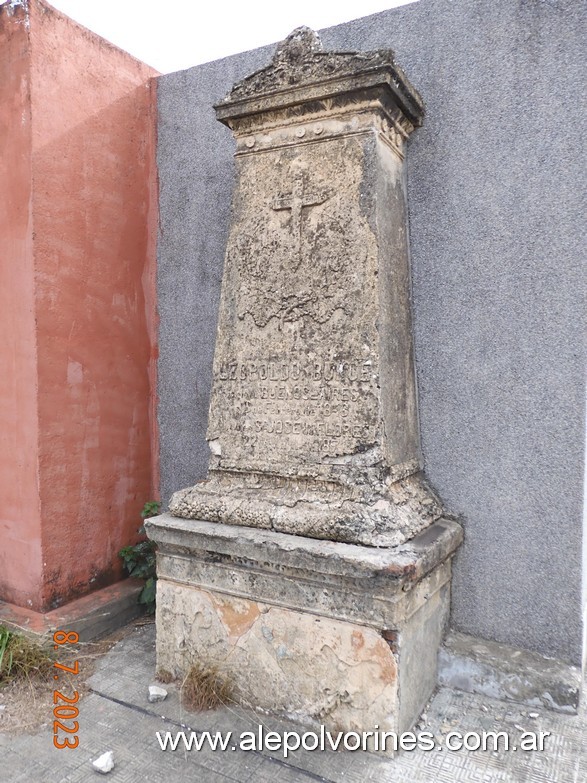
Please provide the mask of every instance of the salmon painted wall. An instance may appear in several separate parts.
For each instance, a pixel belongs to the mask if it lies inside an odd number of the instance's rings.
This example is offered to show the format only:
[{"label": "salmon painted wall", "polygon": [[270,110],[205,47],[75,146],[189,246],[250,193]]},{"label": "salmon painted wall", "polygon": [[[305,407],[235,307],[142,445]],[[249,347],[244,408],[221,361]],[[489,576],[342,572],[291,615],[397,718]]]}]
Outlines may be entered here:
[{"label": "salmon painted wall", "polygon": [[[25,572],[10,578],[34,609],[45,611],[122,577],[118,549],[135,540],[143,504],[154,497],[157,485],[156,425],[152,412],[156,354],[155,271],[156,204],[154,71],[38,0],[28,2],[31,136],[29,174],[34,232],[32,246],[36,329],[38,436],[38,501],[42,523],[29,536],[42,551],[42,586]],[[16,600],[16,592],[7,589],[0,597]],[[27,492],[22,505],[33,502]]]},{"label": "salmon painted wall", "polygon": [[37,454],[37,392],[33,273],[31,183],[30,49],[25,9],[11,4],[0,6],[0,378],[0,598],[29,607],[34,597],[40,593],[42,580],[41,529],[38,489]]}]

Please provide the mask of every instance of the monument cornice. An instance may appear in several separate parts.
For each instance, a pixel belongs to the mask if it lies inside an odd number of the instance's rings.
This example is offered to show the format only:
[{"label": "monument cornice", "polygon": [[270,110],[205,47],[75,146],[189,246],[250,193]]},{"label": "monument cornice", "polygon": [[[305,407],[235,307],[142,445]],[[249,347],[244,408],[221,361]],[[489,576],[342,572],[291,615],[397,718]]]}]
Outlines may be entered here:
[{"label": "monument cornice", "polygon": [[415,538],[398,547],[381,549],[294,536],[272,531],[202,521],[182,520],[167,513],[145,522],[149,537],[157,543],[159,576],[177,585],[197,583],[203,588],[222,594],[236,594],[242,599],[264,600],[275,605],[370,626],[391,628],[414,613],[430,595],[442,587],[450,578],[450,561],[463,539],[462,527],[450,517],[441,518]]},{"label": "monument cornice", "polygon": [[424,105],[422,99],[396,63],[392,50],[378,50],[370,53],[344,52],[323,52],[318,36],[307,28],[298,28],[277,49],[271,64],[236,84],[227,97],[215,106],[217,119],[236,132],[244,119],[254,117],[260,126],[264,124],[266,116],[279,112],[285,120],[290,116],[297,116],[331,110],[336,107],[366,102],[380,106],[389,117],[397,120],[398,109],[408,132],[421,125],[424,117]]},{"label": "monument cornice", "polygon": [[307,114],[317,114],[346,106],[352,107],[362,103],[381,108],[390,119],[398,119],[398,108],[401,112],[404,127],[409,132],[423,123],[424,107],[414,90],[408,94],[399,88],[396,75],[388,65],[352,75],[330,77],[319,82],[299,85],[264,94],[256,94],[240,99],[229,98],[215,106],[217,119],[237,133],[243,120],[255,118],[258,125],[263,126],[268,115],[279,116],[285,121],[293,116],[299,118]]}]

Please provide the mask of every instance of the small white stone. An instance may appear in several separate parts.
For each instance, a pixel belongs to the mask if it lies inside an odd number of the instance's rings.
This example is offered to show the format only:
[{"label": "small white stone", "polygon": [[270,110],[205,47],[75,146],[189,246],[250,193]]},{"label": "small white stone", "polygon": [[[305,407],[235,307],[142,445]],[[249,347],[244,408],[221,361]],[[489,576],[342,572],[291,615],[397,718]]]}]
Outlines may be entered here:
[{"label": "small white stone", "polygon": [[539,713],[535,712],[529,712],[528,715],[528,717],[532,719],[536,719],[539,717]]},{"label": "small white stone", "polygon": [[155,685],[150,685],[149,690],[148,699],[150,703],[159,702],[165,700],[168,694],[167,690],[159,686]]},{"label": "small white stone", "polygon": [[106,774],[110,772],[114,767],[114,756],[113,751],[107,751],[95,760],[92,763],[93,769],[98,772],[102,774]]},{"label": "small white stone", "polygon": [[486,713],[488,712],[488,707],[485,705],[481,705],[481,710]]}]

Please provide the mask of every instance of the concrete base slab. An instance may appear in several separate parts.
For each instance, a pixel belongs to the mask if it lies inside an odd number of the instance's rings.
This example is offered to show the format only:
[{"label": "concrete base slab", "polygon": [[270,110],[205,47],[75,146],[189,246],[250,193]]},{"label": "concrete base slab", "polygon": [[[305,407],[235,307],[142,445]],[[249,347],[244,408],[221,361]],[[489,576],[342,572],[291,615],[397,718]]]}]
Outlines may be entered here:
[{"label": "concrete base slab", "polygon": [[448,623],[451,557],[463,537],[460,525],[443,518],[410,542],[388,550],[294,536],[277,532],[162,516],[146,520],[147,533],[158,545],[157,642],[157,667],[178,677],[196,662],[218,669],[233,683],[240,702],[310,726],[323,725],[329,730],[368,731],[377,726],[382,730],[401,732],[412,727],[437,683],[437,653]]},{"label": "concrete base slab", "polygon": [[496,699],[511,701],[537,708],[545,708],[576,715],[578,708],[581,689],[581,673],[579,669],[551,658],[547,658],[535,653],[521,650],[491,641],[483,640],[457,632],[450,632],[439,652],[439,684]]},{"label": "concrete base slab", "polygon": [[77,631],[81,641],[92,641],[115,631],[143,613],[145,608],[137,601],[144,584],[141,580],[127,579],[94,592],[47,613],[37,612],[5,602],[0,601],[0,624],[19,631],[37,636],[51,635],[55,630]]}]

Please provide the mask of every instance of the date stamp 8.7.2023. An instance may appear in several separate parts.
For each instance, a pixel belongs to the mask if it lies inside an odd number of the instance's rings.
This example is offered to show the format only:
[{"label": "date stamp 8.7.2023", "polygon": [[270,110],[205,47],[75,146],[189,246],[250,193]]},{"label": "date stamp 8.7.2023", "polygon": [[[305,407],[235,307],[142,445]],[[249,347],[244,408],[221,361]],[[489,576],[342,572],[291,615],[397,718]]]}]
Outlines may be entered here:
[{"label": "date stamp 8.7.2023", "polygon": [[[80,725],[76,719],[79,715],[79,710],[76,705],[79,699],[79,694],[76,689],[71,696],[66,695],[55,689],[52,696],[54,705],[53,712],[54,719],[53,726],[53,742],[56,748],[62,749],[67,748],[76,748],[79,744],[77,733]],[[70,644],[76,644],[79,640],[79,635],[75,632],[68,632],[59,629],[53,635],[54,649],[59,650],[61,645]],[[79,675],[79,661],[75,660],[72,667],[58,662],[53,663],[56,670],[53,680],[58,681],[61,673],[66,672],[72,675]],[[59,732],[64,732],[65,736],[61,740]],[[71,721],[74,725],[69,725]]]}]

